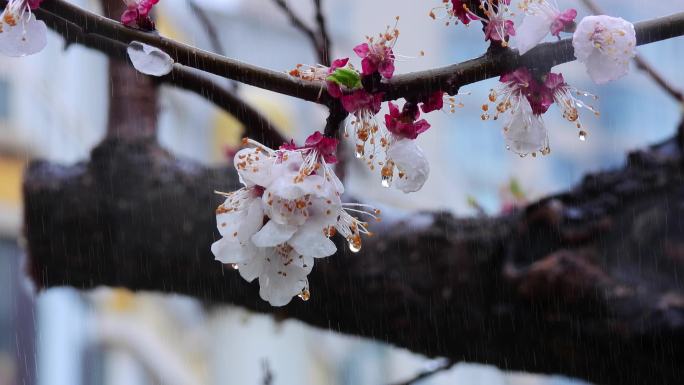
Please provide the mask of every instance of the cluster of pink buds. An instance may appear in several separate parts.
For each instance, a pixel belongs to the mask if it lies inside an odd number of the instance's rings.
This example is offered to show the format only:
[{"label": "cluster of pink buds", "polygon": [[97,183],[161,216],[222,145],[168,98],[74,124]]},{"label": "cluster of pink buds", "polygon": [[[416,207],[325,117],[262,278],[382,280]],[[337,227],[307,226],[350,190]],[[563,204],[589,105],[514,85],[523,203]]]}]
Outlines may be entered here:
[{"label": "cluster of pink buds", "polygon": [[[560,108],[563,118],[574,124],[579,130],[579,137],[582,141],[586,140],[587,133],[584,129],[580,120],[580,109],[585,108],[597,116],[599,112],[593,107],[584,103],[578,97],[590,97],[597,99],[594,95],[580,91],[566,83],[562,74],[550,73],[534,74],[524,66],[500,77],[501,87],[490,91],[489,101],[495,104],[495,111],[493,119],[497,120],[502,114],[505,118],[503,130],[507,148],[523,156],[531,153],[534,157],[538,151],[543,155],[550,153],[547,131],[541,117],[555,103]],[[488,104],[483,104],[482,120],[490,119],[489,108]]]},{"label": "cluster of pink buds", "polygon": [[121,23],[129,27],[148,31],[152,31],[155,29],[155,25],[149,14],[154,6],[160,1],[158,0],[123,0],[127,7],[121,16]]}]

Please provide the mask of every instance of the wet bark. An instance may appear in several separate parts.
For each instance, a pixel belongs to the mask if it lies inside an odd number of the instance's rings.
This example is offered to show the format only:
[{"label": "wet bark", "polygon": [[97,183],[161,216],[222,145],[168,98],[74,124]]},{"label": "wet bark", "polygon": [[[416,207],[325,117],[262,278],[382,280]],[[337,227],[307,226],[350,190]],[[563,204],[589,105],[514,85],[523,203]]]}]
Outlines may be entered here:
[{"label": "wet bark", "polygon": [[573,190],[541,200],[516,213],[496,218],[457,218],[445,212],[423,212],[375,225],[376,236],[367,241],[359,254],[349,253],[342,243],[336,256],[317,261],[310,278],[312,297],[307,303],[296,299],[285,308],[272,308],[258,298],[258,283],[245,283],[236,272],[214,261],[208,247],[217,237],[213,211],[220,201],[211,191],[237,188],[236,176],[228,169],[207,169],[188,161],[173,158],[148,137],[131,141],[111,137],[93,150],[91,161],[68,167],[34,161],[27,170],[24,187],[26,235],[33,277],[41,288],[65,285],[86,289],[101,285],[186,294],[207,302],[235,304],[282,318],[295,318],[314,326],[387,342],[422,354],[497,365],[503,369],[566,374],[605,384],[680,384],[684,373],[684,296],[682,284],[684,273],[684,182],[679,139],[630,154],[623,169],[589,175]]}]

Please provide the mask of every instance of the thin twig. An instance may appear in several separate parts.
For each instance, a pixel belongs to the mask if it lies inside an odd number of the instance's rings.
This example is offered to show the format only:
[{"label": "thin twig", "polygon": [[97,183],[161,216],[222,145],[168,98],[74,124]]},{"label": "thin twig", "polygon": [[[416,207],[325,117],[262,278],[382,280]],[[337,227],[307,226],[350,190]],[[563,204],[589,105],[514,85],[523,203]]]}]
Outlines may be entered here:
[{"label": "thin twig", "polygon": [[[273,0],[273,3],[280,8],[283,13],[289,18],[291,24],[297,29],[305,35],[310,41],[316,52],[320,61],[321,55],[321,47],[319,42],[318,35],[314,29],[306,25],[306,23],[297,15],[293,11],[285,0]],[[320,63],[326,65],[326,63]]]},{"label": "thin twig", "polygon": [[[218,30],[204,9],[194,0],[187,0],[189,6],[199,21],[206,29],[206,31],[212,51],[225,56],[227,53],[220,39]],[[233,91],[237,91],[239,83],[233,81],[229,81],[229,85]]]},{"label": "thin twig", "polygon": [[[643,71],[659,86],[669,95],[681,103],[684,103],[684,93],[669,83],[660,72],[655,69],[649,62],[640,55],[636,54],[633,60],[638,68]],[[604,14],[604,13],[597,3],[593,0],[580,0],[592,13],[600,15]]]},{"label": "thin twig", "polygon": [[319,47],[318,51],[319,59],[323,65],[330,66],[331,62],[331,43],[327,27],[326,19],[325,18],[322,7],[322,0],[313,0],[315,11],[315,17],[318,29],[318,43]]},{"label": "thin twig", "polygon": [[218,35],[218,31],[216,27],[207,14],[203,8],[197,4],[195,0],[187,0],[189,6],[202,25],[206,28],[207,36],[213,51],[217,53],[222,55],[226,55],[226,52],[220,40]]},{"label": "thin twig", "polygon": [[[270,70],[212,53],[154,34],[128,28],[115,21],[99,16],[61,0],[48,0],[35,12],[39,17],[45,12],[52,13],[82,27],[86,33],[101,35],[126,44],[135,40],[158,47],[166,52],[178,63],[261,88],[306,100],[327,105],[331,99],[321,84],[308,82],[288,76],[284,73]],[[438,90],[454,94],[461,86],[498,76],[521,66],[536,67],[540,65],[553,66],[575,60],[574,53],[570,38],[560,41],[541,44],[522,56],[515,51],[507,49],[493,54],[489,54],[461,63],[439,68],[396,76],[390,81],[383,83],[384,100],[393,100],[403,97],[424,97]],[[640,45],[684,35],[684,12],[635,24],[638,45]]]},{"label": "thin twig", "polygon": [[447,360],[442,364],[430,370],[423,371],[419,373],[413,377],[407,380],[400,382],[392,384],[393,385],[412,385],[418,382],[434,375],[440,372],[448,370],[452,368],[457,362],[452,360]]}]

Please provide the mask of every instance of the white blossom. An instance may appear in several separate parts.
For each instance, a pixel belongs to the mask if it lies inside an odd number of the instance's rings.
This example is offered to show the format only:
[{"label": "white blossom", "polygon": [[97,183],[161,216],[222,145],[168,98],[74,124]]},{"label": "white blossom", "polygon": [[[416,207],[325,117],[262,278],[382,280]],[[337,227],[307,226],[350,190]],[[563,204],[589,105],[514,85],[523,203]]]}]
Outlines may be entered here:
[{"label": "white blossom", "polygon": [[20,57],[34,54],[40,52],[47,44],[47,28],[44,22],[35,18],[31,11],[27,0],[9,0],[0,17],[0,54],[15,57]]},{"label": "white blossom", "polygon": [[239,150],[233,161],[243,187],[232,193],[222,193],[227,199],[217,210],[217,225],[222,238],[214,243],[211,248],[217,260],[238,270],[247,282],[259,278],[260,296],[274,306],[282,306],[290,302],[291,298],[297,295],[308,300],[309,293],[307,276],[312,270],[315,258],[327,257],[335,253],[337,248],[330,238],[338,227],[355,242],[359,234],[368,234],[365,223],[351,216],[347,211],[369,214],[375,218],[375,214],[356,208],[345,208],[339,199],[344,187],[315,146],[300,148],[273,150],[252,141],[246,141],[255,147]]},{"label": "white blossom", "polygon": [[623,19],[603,15],[585,17],[579,24],[573,36],[573,45],[575,52],[575,57],[586,66],[587,72],[595,83],[602,84],[615,80],[627,74],[629,70],[629,62],[635,55],[636,38],[634,26]]}]

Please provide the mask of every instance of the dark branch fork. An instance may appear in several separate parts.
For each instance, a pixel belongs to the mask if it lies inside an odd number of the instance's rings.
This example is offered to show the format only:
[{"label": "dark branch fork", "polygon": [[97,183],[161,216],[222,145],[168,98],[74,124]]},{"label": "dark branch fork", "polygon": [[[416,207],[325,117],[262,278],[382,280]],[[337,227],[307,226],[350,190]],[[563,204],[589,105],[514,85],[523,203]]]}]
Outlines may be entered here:
[{"label": "dark branch fork", "polygon": [[[178,63],[257,87],[325,105],[333,103],[321,85],[293,78],[284,73],[263,68],[202,50],[158,35],[127,28],[117,22],[94,14],[61,0],[47,0],[37,12],[39,18],[46,11],[81,27],[84,33],[100,35],[125,44],[135,40],[158,47],[168,53]],[[385,92],[385,100],[392,100],[400,98],[419,98],[438,90],[444,91],[450,94],[455,94],[461,86],[498,76],[520,66],[538,67],[543,66],[547,68],[575,59],[570,39],[566,39],[556,42],[542,44],[522,56],[510,49],[500,50],[462,63],[434,69],[399,75],[387,82],[379,85],[381,91]],[[637,43],[640,45],[684,35],[684,12],[643,22],[636,23]]]}]

